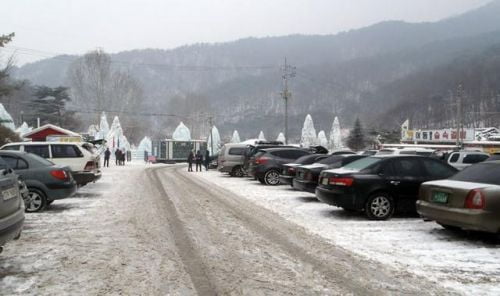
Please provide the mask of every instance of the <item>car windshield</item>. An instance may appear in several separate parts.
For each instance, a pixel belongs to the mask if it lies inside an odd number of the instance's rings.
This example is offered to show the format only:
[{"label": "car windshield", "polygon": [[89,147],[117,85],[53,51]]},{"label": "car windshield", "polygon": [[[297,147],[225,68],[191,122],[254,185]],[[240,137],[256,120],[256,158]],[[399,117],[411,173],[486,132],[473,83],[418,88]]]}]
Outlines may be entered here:
[{"label": "car windshield", "polygon": [[343,167],[344,168],[348,170],[354,170],[359,171],[367,168],[372,165],[376,164],[382,160],[381,158],[373,157],[367,157],[355,161],[348,164]]},{"label": "car windshield", "polygon": [[326,164],[329,165],[335,163],[339,161],[344,158],[341,156],[330,156],[316,163],[322,164]]},{"label": "car windshield", "polygon": [[308,155],[301,157],[297,159],[297,160],[293,162],[297,164],[302,164],[304,165],[313,163],[318,157],[317,155]]},{"label": "car windshield", "polygon": [[469,182],[483,183],[487,184],[500,185],[500,163],[480,163],[469,167],[458,173],[450,178],[450,180]]}]

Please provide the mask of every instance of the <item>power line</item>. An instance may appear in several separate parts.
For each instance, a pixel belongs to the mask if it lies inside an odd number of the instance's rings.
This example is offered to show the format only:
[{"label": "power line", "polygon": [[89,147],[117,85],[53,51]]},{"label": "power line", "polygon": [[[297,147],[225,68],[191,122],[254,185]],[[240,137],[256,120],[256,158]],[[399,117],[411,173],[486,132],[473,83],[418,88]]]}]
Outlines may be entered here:
[{"label": "power line", "polygon": [[[158,67],[166,70],[185,71],[240,71],[263,70],[275,70],[280,68],[273,65],[248,65],[226,66],[193,65],[181,65],[157,63],[140,63],[116,60],[111,60],[110,64],[133,66]],[[7,46],[2,49],[7,50],[14,54],[28,55],[54,59],[67,62],[73,62],[78,59],[75,55],[74,59],[68,55],[64,55],[64,54],[21,47],[11,46]]]}]

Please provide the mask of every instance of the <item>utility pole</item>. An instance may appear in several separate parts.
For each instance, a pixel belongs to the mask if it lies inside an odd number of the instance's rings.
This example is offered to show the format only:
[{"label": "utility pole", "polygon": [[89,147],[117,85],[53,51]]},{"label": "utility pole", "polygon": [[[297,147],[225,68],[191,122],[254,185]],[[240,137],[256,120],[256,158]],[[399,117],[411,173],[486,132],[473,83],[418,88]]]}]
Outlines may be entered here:
[{"label": "utility pole", "polygon": [[463,85],[459,83],[457,90],[456,101],[457,99],[457,139],[456,143],[459,148],[461,148],[463,143],[462,142],[461,133],[462,135],[463,125],[463,118],[462,103],[464,90],[463,89]]},{"label": "utility pole", "polygon": [[289,139],[288,130],[288,101],[291,97],[291,93],[288,90],[288,79],[291,78],[295,77],[296,73],[296,67],[293,67],[287,64],[287,60],[285,56],[285,62],[281,69],[282,70],[283,88],[282,96],[285,102],[285,144],[288,144],[288,137]]}]

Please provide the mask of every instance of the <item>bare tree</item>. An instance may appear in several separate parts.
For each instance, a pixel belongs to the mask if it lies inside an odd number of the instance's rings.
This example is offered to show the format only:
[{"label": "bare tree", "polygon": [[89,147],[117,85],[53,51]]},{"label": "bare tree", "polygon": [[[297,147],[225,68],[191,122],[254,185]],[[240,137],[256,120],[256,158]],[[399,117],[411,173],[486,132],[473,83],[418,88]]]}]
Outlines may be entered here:
[{"label": "bare tree", "polygon": [[144,129],[143,123],[134,116],[134,113],[139,113],[141,109],[140,103],[143,99],[143,92],[142,87],[138,81],[131,76],[129,72],[118,70],[113,67],[111,57],[102,50],[96,50],[86,54],[74,62],[71,66],[68,72],[68,82],[71,88],[72,98],[72,107],[83,113],[82,115],[83,123],[87,126],[98,122],[101,111],[106,111],[111,116],[118,115],[126,133],[133,140],[141,138],[143,135],[136,134]]}]

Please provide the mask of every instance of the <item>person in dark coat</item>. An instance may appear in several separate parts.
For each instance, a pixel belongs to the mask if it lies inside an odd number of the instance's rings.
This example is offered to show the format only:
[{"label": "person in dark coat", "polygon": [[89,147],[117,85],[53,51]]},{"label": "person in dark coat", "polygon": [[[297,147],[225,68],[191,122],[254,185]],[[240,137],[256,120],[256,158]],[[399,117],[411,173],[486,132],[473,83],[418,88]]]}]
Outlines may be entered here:
[{"label": "person in dark coat", "polygon": [[118,165],[120,164],[121,156],[121,150],[117,148],[115,151],[115,164]]},{"label": "person in dark coat", "polygon": [[123,151],[121,153],[121,165],[123,166],[125,165],[126,157],[127,154],[124,148]]},{"label": "person in dark coat", "polygon": [[106,148],[106,149],[104,153],[104,167],[109,167],[109,161],[111,153],[109,149],[110,148]]},{"label": "person in dark coat", "polygon": [[195,156],[194,155],[193,151],[191,150],[189,154],[187,159],[188,163],[188,172],[192,172],[193,171],[192,166],[194,159]]},{"label": "person in dark coat", "polygon": [[202,171],[203,156],[200,150],[198,150],[196,154],[196,169],[197,173],[199,168],[199,171]]},{"label": "person in dark coat", "polygon": [[204,158],[206,170],[208,171],[210,162],[210,155],[208,150],[206,150],[205,155],[205,160]]}]

